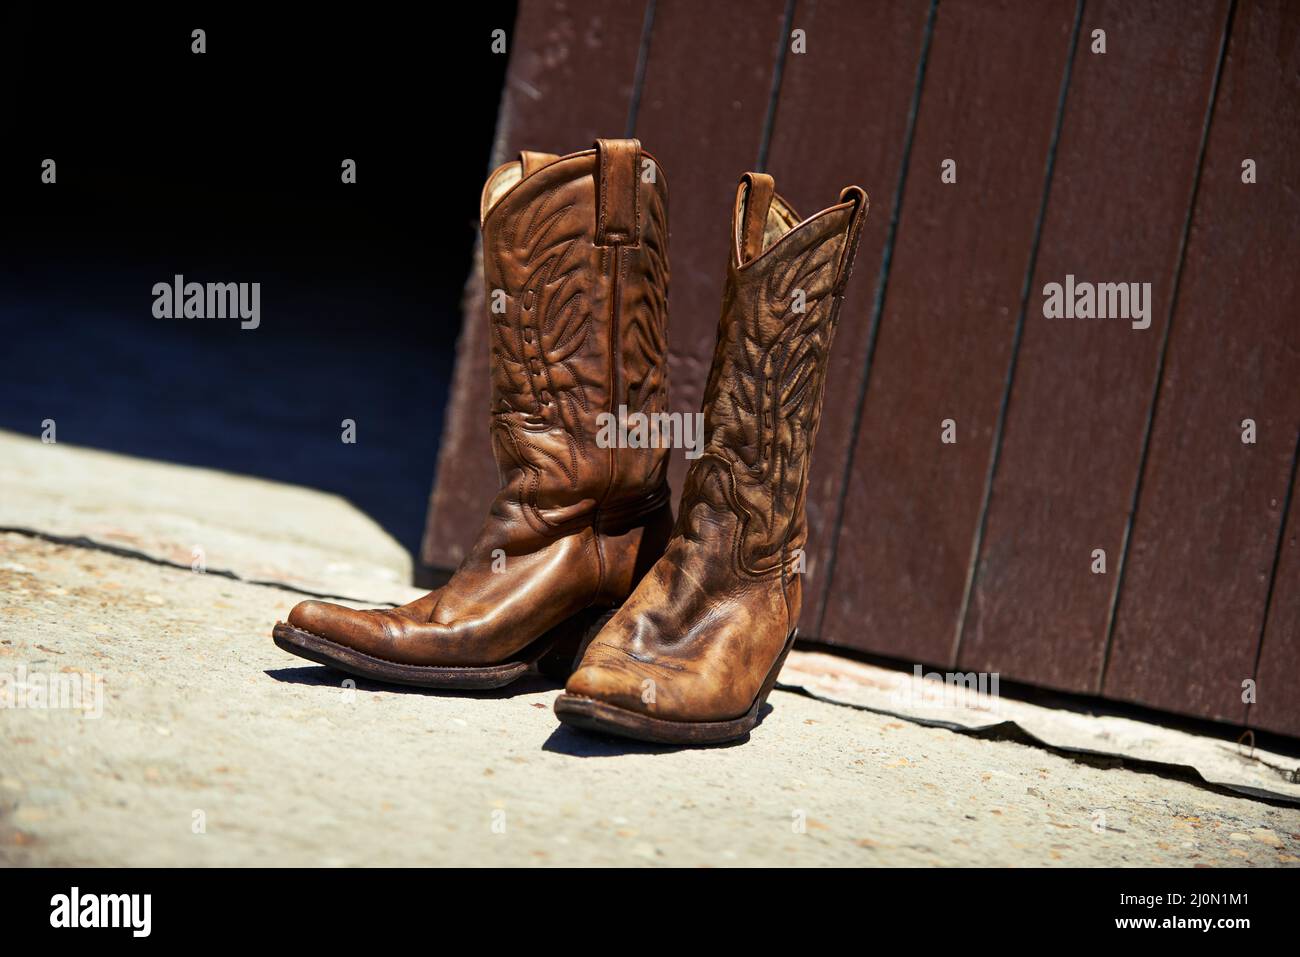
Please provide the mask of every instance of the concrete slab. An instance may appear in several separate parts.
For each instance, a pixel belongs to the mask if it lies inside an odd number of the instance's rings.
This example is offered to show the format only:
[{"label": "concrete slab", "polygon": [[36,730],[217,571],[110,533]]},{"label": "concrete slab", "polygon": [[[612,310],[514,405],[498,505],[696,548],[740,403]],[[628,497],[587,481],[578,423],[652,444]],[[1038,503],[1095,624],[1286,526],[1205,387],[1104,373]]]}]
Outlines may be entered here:
[{"label": "concrete slab", "polygon": [[1041,705],[1001,695],[991,676],[978,676],[972,673],[920,676],[824,653],[803,651],[793,654],[783,670],[780,683],[837,702],[864,707],[926,722],[952,724],[971,729],[985,728],[1009,721],[1048,745],[1120,756],[1128,760],[1191,767],[1208,782],[1272,793],[1300,802],[1300,759],[1175,728],[1122,716]]},{"label": "concrete slab", "polygon": [[1137,865],[1300,866],[1300,811],[1209,793],[1187,783],[1123,770],[1099,770],[1020,744],[977,740],[780,691],[748,743],[726,748],[673,751],[582,736],[558,727],[550,708],[559,689],[536,681],[507,694],[451,695],[344,686],[342,676],[283,654],[270,642],[269,627],[299,598],[293,593],[15,534],[0,537],[0,678],[16,696],[78,674],[93,714],[96,681],[102,681],[102,716],[45,706],[11,708],[0,717],[0,865],[225,865],[484,864],[1133,866]]},{"label": "concrete slab", "polygon": [[228,570],[245,579],[281,582],[316,592],[398,604],[420,593],[410,588],[412,562],[408,553],[373,521],[339,497],[309,489],[210,470],[133,458],[0,431],[0,528],[29,529],[56,536],[86,538],[188,568],[201,561],[209,571]]}]

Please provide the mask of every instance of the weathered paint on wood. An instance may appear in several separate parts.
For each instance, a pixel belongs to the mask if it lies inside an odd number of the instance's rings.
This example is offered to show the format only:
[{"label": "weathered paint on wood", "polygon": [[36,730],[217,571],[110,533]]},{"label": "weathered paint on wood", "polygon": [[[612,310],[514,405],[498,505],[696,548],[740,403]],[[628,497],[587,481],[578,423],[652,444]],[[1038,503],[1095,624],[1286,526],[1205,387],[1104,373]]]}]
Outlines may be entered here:
[{"label": "weathered paint on wood", "polygon": [[[1086,23],[1105,25],[1108,50],[1094,55],[1089,30],[1080,33],[1002,441],[958,659],[962,670],[985,671],[1073,692],[1096,693],[1100,686],[1109,622],[1169,310],[1228,10],[1227,0],[1168,0],[1140,5],[1108,0],[1087,7]],[[1045,284],[1065,282],[1068,273],[1081,282],[1149,283],[1148,329],[1123,319],[1047,319],[1043,313]],[[1106,574],[1093,573],[1093,549],[1105,550]]]},{"label": "weathered paint on wood", "polygon": [[869,192],[870,208],[831,354],[823,409],[807,498],[809,533],[803,588],[802,630],[815,633],[829,579],[829,563],[852,444],[858,403],[867,369],[876,299],[882,280],[882,260],[897,192],[931,3],[925,0],[885,4],[843,0],[805,0],[796,6],[791,29],[803,30],[807,51],[786,56],[766,171],[774,175],[777,190],[805,217],[835,202],[843,186],[856,183]]},{"label": "weathered paint on wood", "polygon": [[[1234,722],[1246,719],[1241,682],[1253,676],[1300,418],[1300,269],[1300,191],[1300,7],[1289,3],[1242,0],[1237,7],[1206,152],[1139,502],[1123,579],[1103,692],[1109,696],[1179,712]],[[1243,444],[1241,422],[1248,417],[1257,423],[1257,444]],[[1242,183],[1242,161],[1256,160],[1259,182]]]},{"label": "weathered paint on wood", "polygon": [[[704,5],[684,0],[657,0],[636,131],[645,148],[660,161],[668,182],[671,272],[669,296],[669,410],[691,414],[699,409],[716,339],[736,184],[742,173],[755,168],[760,151],[785,13],[785,0],[750,0],[739,17],[731,7]],[[675,492],[680,491],[687,463],[683,449],[671,452],[670,482]]]},{"label": "weathered paint on wood", "polygon": [[[820,639],[924,663],[950,663],[1029,258],[1042,199],[1045,172],[1076,11],[1075,3],[1003,4],[962,2],[941,4],[936,18],[885,304],[848,487],[844,520]],[[957,161],[957,183],[941,183],[941,164],[948,158]],[[955,420],[957,443],[941,443],[942,422]]]},{"label": "weathered paint on wood", "polygon": [[[521,5],[508,41],[513,45],[498,123],[492,168],[526,149],[563,154],[589,148],[597,137],[618,137],[626,134],[645,15],[645,0],[613,4],[599,0],[528,0]],[[434,568],[455,568],[473,542],[499,484],[488,436],[489,392],[487,321],[481,265],[476,251],[475,266],[467,282],[463,307],[465,320],[457,347],[456,365],[421,556],[423,565]],[[477,190],[482,184],[448,184],[448,188]]]}]

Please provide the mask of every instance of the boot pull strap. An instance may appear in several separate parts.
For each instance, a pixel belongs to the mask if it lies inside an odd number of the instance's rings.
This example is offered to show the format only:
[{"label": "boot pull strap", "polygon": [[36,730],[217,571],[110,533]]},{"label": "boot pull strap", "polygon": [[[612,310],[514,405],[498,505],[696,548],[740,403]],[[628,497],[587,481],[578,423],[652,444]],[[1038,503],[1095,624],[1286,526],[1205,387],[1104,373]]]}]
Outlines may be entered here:
[{"label": "boot pull strap", "polygon": [[519,155],[519,159],[521,166],[522,177],[525,178],[531,175],[539,169],[559,159],[558,155],[549,153],[526,150],[522,150]]},{"label": "boot pull strap", "polygon": [[840,199],[841,203],[852,201],[854,206],[850,213],[850,221],[848,226],[846,239],[837,270],[837,275],[832,293],[835,297],[842,296],[845,287],[851,275],[862,229],[869,207],[869,200],[865,190],[855,185],[847,187],[841,192]]},{"label": "boot pull strap", "polygon": [[764,173],[747,172],[742,177],[738,189],[737,204],[741,209],[741,218],[737,228],[739,263],[743,264],[762,253],[767,220],[774,193],[774,178]]},{"label": "boot pull strap", "polygon": [[595,242],[596,246],[628,245],[637,246],[640,240],[640,204],[639,199],[641,143],[638,139],[597,139],[595,144],[597,155],[596,183],[597,191],[597,220]]}]

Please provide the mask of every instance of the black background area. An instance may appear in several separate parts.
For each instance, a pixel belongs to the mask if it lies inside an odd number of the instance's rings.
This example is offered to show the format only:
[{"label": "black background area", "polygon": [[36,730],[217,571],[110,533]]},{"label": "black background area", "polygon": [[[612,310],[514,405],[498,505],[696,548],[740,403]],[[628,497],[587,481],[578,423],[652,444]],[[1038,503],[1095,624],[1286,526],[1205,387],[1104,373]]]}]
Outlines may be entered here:
[{"label": "black background area", "polygon": [[[295,12],[188,5],[156,9],[17,4],[0,13],[0,64],[5,125],[0,195],[0,427],[36,437],[45,418],[56,420],[58,441],[309,485],[344,495],[414,552],[422,530],[460,322],[460,298],[473,253],[479,191],[487,166],[507,57],[490,51],[493,29],[513,30],[514,4],[478,3],[450,15],[438,4],[393,8],[316,6]],[[242,331],[237,319],[154,319],[152,286],[179,273],[189,282],[261,282],[261,326]],[[357,185],[340,183],[344,157],[357,161]],[[41,184],[41,161],[57,161],[57,184]],[[342,419],[357,421],[357,444],[341,442]],[[207,53],[190,52],[195,27],[207,30]]]}]

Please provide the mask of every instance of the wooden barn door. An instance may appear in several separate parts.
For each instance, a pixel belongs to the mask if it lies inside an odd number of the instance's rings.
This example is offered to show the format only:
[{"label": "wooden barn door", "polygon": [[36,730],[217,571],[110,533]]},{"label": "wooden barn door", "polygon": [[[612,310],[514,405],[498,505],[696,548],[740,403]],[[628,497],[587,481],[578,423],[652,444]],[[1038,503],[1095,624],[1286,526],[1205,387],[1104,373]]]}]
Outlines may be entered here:
[{"label": "wooden barn door", "polygon": [[[498,129],[498,162],[525,148],[564,153],[586,148],[596,136],[637,135],[660,160],[669,182],[673,280],[670,294],[671,408],[697,409],[714,343],[735,181],[744,170],[765,169],[802,215],[824,208],[851,182],[868,190],[872,206],[835,346],[809,501],[810,539],[802,630],[827,643],[930,666],[997,672],[1009,679],[1300,735],[1300,534],[1294,502],[1300,409],[1300,6],[1279,0],[878,0],[749,0],[741,17],[729,4],[666,0],[521,0]],[[428,567],[454,567],[471,541],[497,483],[485,429],[488,380],[481,278],[469,277],[457,370],[422,557]],[[1045,318],[1043,287],[1074,280],[1150,284],[1144,321]],[[680,488],[686,460],[675,451],[671,481]]]}]

